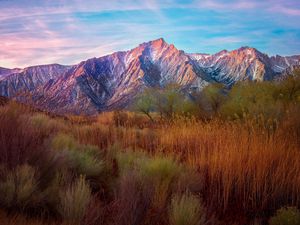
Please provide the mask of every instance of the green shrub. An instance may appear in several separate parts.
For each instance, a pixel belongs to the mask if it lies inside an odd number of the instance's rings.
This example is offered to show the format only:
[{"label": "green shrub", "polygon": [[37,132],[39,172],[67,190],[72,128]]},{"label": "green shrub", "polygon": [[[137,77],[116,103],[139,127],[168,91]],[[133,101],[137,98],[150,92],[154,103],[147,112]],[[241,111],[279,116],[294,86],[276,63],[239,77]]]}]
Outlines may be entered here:
[{"label": "green shrub", "polygon": [[228,99],[221,108],[221,113],[223,117],[228,118],[243,118],[249,115],[253,117],[262,116],[269,119],[272,118],[277,119],[280,115],[281,109],[273,97],[276,87],[273,83],[267,82],[258,83],[250,82],[246,82],[242,83],[238,83],[231,88]]},{"label": "green shrub", "polygon": [[37,127],[42,128],[47,127],[48,123],[50,119],[49,117],[44,114],[38,113],[30,117],[30,118],[32,125],[36,126]]},{"label": "green shrub", "polygon": [[145,91],[138,96],[133,107],[133,109],[144,114],[153,122],[154,120],[152,116],[151,115],[151,111],[152,113],[155,109],[155,100],[153,95],[151,91],[151,89],[146,89]]},{"label": "green shrub", "polygon": [[195,113],[196,108],[192,101],[188,98],[186,96],[183,92],[181,87],[176,84],[169,84],[162,88],[151,88],[147,89],[137,97],[134,107],[135,110],[144,114],[153,122],[154,120],[151,113],[154,112],[158,112],[162,118],[169,121],[173,119],[174,116],[179,115],[188,116]]},{"label": "green shrub", "polygon": [[33,127],[37,127],[36,128],[46,132],[48,132],[48,134],[52,133],[52,132],[65,129],[66,125],[64,122],[57,119],[50,118],[50,117],[44,114],[40,113],[36,113],[29,117],[29,120]]},{"label": "green shrub", "polygon": [[286,104],[292,103],[297,104],[300,102],[300,70],[298,69],[294,71],[293,74],[287,77],[282,81],[278,84],[277,88],[273,96],[274,96],[275,99],[282,101]]},{"label": "green shrub", "polygon": [[168,158],[162,157],[156,157],[152,159],[150,159],[148,163],[142,166],[142,172],[144,176],[150,177],[153,179],[157,180],[158,182],[165,181],[171,182],[173,178],[174,178],[179,175],[180,170],[180,166],[173,160]]},{"label": "green shrub", "polygon": [[61,191],[59,197],[60,195],[60,203],[58,209],[58,211],[63,219],[67,222],[71,224],[80,224],[80,223],[84,216],[86,212],[86,210],[90,202],[91,196],[91,190],[84,177],[80,176],[75,182],[64,191]]},{"label": "green shrub", "polygon": [[157,156],[153,158],[142,152],[135,152],[130,151],[117,154],[118,163],[120,170],[120,174],[127,174],[132,171],[135,171],[140,177],[141,181],[143,185],[150,185],[153,190],[154,190],[152,202],[152,207],[157,209],[161,209],[165,207],[172,192],[173,184],[175,184],[180,175],[182,169],[178,163],[174,160],[170,158],[162,157]]},{"label": "green shrub", "polygon": [[121,174],[126,173],[129,171],[134,170],[140,170],[141,166],[148,163],[149,157],[144,152],[140,151],[133,151],[129,150],[125,152],[118,152],[114,153],[116,154],[117,163]]},{"label": "green shrub", "polygon": [[63,133],[60,133],[53,137],[52,141],[51,146],[53,150],[72,150],[77,149],[78,145],[78,144],[74,138],[73,137]]},{"label": "green shrub", "polygon": [[98,147],[90,145],[81,145],[72,137],[66,134],[61,133],[55,136],[52,140],[52,149],[62,151],[64,154],[67,168],[75,171],[77,175],[84,175],[87,177],[96,177],[102,175],[105,168],[105,164],[104,161],[100,159],[100,156]]},{"label": "green shrub", "polygon": [[181,169],[179,165],[173,160],[168,158],[160,157],[155,157],[149,161],[141,167],[141,174],[146,183],[147,182],[152,183],[155,190],[152,203],[153,207],[158,209],[162,209],[166,206],[168,199],[172,192],[172,186],[173,184],[179,176]]},{"label": "green shrub", "polygon": [[225,90],[225,85],[218,83],[213,83],[211,84],[210,84],[203,89],[198,99],[197,100],[198,104],[200,105],[202,109],[204,109],[208,112],[213,115],[216,115],[219,111],[220,107],[223,105],[226,100]]},{"label": "green shrub", "polygon": [[86,177],[95,177],[100,176],[103,172],[105,168],[105,164],[103,160],[101,160],[94,155],[92,151],[86,151],[74,150],[68,152],[68,156],[71,168],[75,170],[77,174],[86,175]]},{"label": "green shrub", "polygon": [[54,174],[54,178],[48,184],[46,188],[42,191],[39,193],[41,197],[43,200],[43,206],[47,209],[49,209],[54,212],[56,211],[57,207],[60,203],[60,195],[57,193],[60,193],[62,187],[64,187],[67,179],[68,179],[65,174],[61,173],[57,172],[59,173]]},{"label": "green shrub", "polygon": [[200,200],[196,197],[188,193],[186,193],[182,195],[177,195],[173,197],[171,201],[171,205],[169,213],[169,220],[171,225],[201,225],[205,223],[205,212],[204,208],[201,204]]},{"label": "green shrub", "polygon": [[300,212],[297,208],[293,207],[288,207],[286,208],[282,208],[277,211],[275,216],[273,216],[270,220],[270,225],[300,225]]},{"label": "green shrub", "polygon": [[34,194],[37,190],[37,182],[35,178],[35,169],[26,164],[20,166],[9,172],[4,180],[0,184],[0,194],[1,204],[5,207],[10,208],[14,207],[24,209],[27,205],[31,204],[33,200]]},{"label": "green shrub", "polygon": [[154,92],[155,104],[155,108],[160,114],[162,116],[167,120],[172,120],[175,115],[181,115],[187,113],[187,111],[190,107],[190,103],[189,105],[190,100],[185,96],[181,90],[181,88],[176,84],[170,84],[165,87],[161,89],[159,89]]}]

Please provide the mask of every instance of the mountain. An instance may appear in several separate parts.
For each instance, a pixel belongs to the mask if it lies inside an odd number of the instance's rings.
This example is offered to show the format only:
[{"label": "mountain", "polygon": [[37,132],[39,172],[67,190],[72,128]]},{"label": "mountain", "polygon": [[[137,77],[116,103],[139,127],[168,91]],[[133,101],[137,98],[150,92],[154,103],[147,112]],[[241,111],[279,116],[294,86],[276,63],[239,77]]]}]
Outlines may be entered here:
[{"label": "mountain", "polygon": [[69,67],[56,64],[51,65],[35,66],[22,69],[14,69],[10,70],[6,69],[2,69],[1,74],[3,78],[0,81],[0,95],[8,97],[15,97],[19,95],[24,95],[24,93],[30,93],[35,91],[39,87],[46,84],[48,82],[56,79],[67,71],[68,71]]},{"label": "mountain", "polygon": [[206,54],[188,54],[167,43],[162,38],[142,44],[132,50],[120,52],[98,58],[92,58],[72,66],[64,66],[56,64],[30,67],[23,69],[0,69],[0,95],[16,99],[22,102],[28,103],[42,109],[61,114],[69,113],[82,114],[94,114],[100,111],[126,107],[140,91],[147,87],[160,87],[170,83],[176,83],[187,91],[196,89],[200,90],[210,82],[220,82],[229,86],[238,81],[249,80],[271,80],[286,76],[288,70],[300,65],[300,56],[283,57],[279,56],[270,57],[253,48],[245,47],[229,52],[225,50],[212,55]]},{"label": "mountain", "polygon": [[201,54],[190,54],[191,58],[197,61],[204,71],[209,77],[217,82],[225,83],[225,84],[229,85],[233,84],[238,81],[249,80],[256,80],[260,81],[267,80],[272,80],[280,77],[283,72],[288,68],[296,65],[300,65],[300,56],[282,57],[283,56],[270,57],[267,55],[260,52],[254,48],[247,47],[243,47],[236,50],[228,52],[226,49],[218,53],[213,55]]},{"label": "mountain", "polygon": [[5,77],[13,73],[17,73],[22,69],[14,68],[16,69],[11,69],[0,67],[0,80],[4,79]]}]

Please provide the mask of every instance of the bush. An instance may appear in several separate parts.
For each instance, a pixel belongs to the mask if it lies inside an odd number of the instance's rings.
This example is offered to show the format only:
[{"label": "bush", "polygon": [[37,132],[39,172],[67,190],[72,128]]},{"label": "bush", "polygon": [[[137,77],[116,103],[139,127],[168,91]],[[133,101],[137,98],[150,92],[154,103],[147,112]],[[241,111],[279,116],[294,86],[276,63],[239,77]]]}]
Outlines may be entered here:
[{"label": "bush", "polygon": [[120,180],[119,189],[119,193],[117,202],[118,204],[118,217],[116,221],[118,225],[137,225],[141,224],[145,218],[147,212],[150,207],[152,194],[151,187],[143,182],[139,174],[135,171],[127,171],[127,173],[122,176]]},{"label": "bush", "polygon": [[157,89],[152,88],[144,90],[144,92],[137,97],[134,107],[135,110],[144,114],[153,122],[155,120],[152,116],[151,112],[158,112],[162,118],[169,121],[173,120],[174,116],[178,115],[182,115],[184,116],[192,114],[195,112],[195,106],[189,98],[187,98],[181,89],[181,87],[176,84],[170,84],[165,87]]},{"label": "bush", "polygon": [[196,102],[200,108],[201,109],[206,112],[210,115],[215,116],[218,112],[219,114],[219,110],[226,100],[225,90],[225,86],[222,84],[218,83],[214,83],[207,86],[203,89],[201,93],[196,96]]},{"label": "bush", "polygon": [[25,110],[23,111],[22,107],[11,103],[8,105],[0,108],[0,163],[10,168],[14,168],[20,165],[28,163],[31,159],[38,155],[42,155],[44,139],[47,137],[47,133],[36,128],[31,126],[31,124],[28,120],[27,115]]},{"label": "bush", "polygon": [[298,69],[299,70],[295,70],[291,76],[289,76],[278,84],[278,86],[273,96],[274,96],[275,99],[283,101],[285,104],[289,104],[291,103],[296,104],[300,102],[300,70]]},{"label": "bush", "polygon": [[59,133],[52,139],[51,148],[54,150],[60,150],[58,151],[67,150],[74,150],[78,148],[78,144],[75,139],[71,136],[63,133]]},{"label": "bush", "polygon": [[50,118],[50,117],[44,114],[40,113],[36,113],[29,117],[29,121],[30,121],[33,127],[35,127],[40,130],[47,131],[49,134],[59,130],[65,129],[65,124],[60,121],[57,119]]},{"label": "bush", "polygon": [[177,176],[179,175],[180,170],[180,166],[173,160],[168,158],[162,157],[156,157],[152,159],[150,159],[148,163],[142,166],[142,171],[143,175],[150,178],[155,180],[160,183],[161,182],[165,181],[169,183]]},{"label": "bush", "polygon": [[270,225],[300,225],[300,212],[297,208],[293,207],[288,207],[286,208],[282,208],[277,211],[275,216],[273,216],[270,220]]},{"label": "bush", "polygon": [[[147,164],[149,160],[148,156],[144,153],[145,152],[127,150],[127,152],[119,152],[115,153],[116,155],[117,162],[120,172],[121,176],[122,174],[126,174],[129,171],[136,170],[140,170],[140,168],[143,164]],[[114,148],[118,148],[117,146],[113,146]],[[113,151],[117,151],[119,150],[115,150]]]},{"label": "bush", "polygon": [[79,151],[74,150],[68,152],[68,157],[70,161],[71,169],[75,170],[75,172],[79,175],[86,175],[86,177],[97,177],[103,174],[104,169],[105,169],[105,162],[95,157],[95,155],[90,151]]},{"label": "bush", "polygon": [[84,216],[86,212],[86,210],[90,202],[91,196],[91,190],[84,177],[80,176],[75,182],[64,191],[60,191],[60,203],[58,209],[58,211],[63,219],[67,222],[71,224],[80,224],[80,223]]},{"label": "bush", "polygon": [[169,220],[171,225],[201,225],[205,223],[205,215],[204,208],[201,204],[200,200],[196,197],[192,195],[187,192],[181,196],[177,195],[173,197],[171,201],[171,205],[169,215]]},{"label": "bush", "polygon": [[98,197],[98,195],[94,195],[91,199],[86,211],[86,213],[82,221],[82,224],[85,225],[104,225],[105,223],[105,214],[104,207]]},{"label": "bush", "polygon": [[146,164],[142,165],[141,172],[142,177],[146,181],[150,181],[152,184],[155,191],[152,203],[153,208],[161,209],[165,208],[168,199],[172,192],[172,185],[179,176],[180,172],[180,166],[176,162],[171,159],[161,157],[157,157],[152,159]]},{"label": "bush", "polygon": [[154,120],[152,116],[151,115],[151,111],[152,113],[155,109],[155,99],[152,93],[151,94],[151,89],[146,89],[143,93],[138,96],[135,103],[133,107],[135,110],[144,114],[153,122]]},{"label": "bush", "polygon": [[90,177],[97,177],[103,174],[104,168],[105,170],[105,165],[104,161],[100,159],[100,156],[98,147],[90,145],[81,145],[72,137],[66,134],[61,133],[55,136],[52,140],[52,149],[61,151],[64,153],[67,166],[67,168],[73,170],[76,174],[80,175],[84,175],[89,178]]},{"label": "bush", "polygon": [[50,212],[57,213],[57,207],[60,203],[60,195],[57,193],[61,193],[60,192],[65,185],[68,179],[64,174],[58,172],[53,175],[55,177],[50,180],[48,180],[47,187],[41,190],[39,194],[43,200],[43,206],[42,204],[43,209],[47,210]]},{"label": "bush", "polygon": [[237,118],[241,119],[249,115],[254,118],[259,116],[269,119],[275,119],[279,118],[281,111],[280,104],[276,102],[273,97],[276,87],[273,83],[266,82],[260,83],[248,83],[238,83],[231,88],[228,99],[221,108],[221,113],[223,117],[228,118]]},{"label": "bush", "polygon": [[153,190],[153,194],[151,203],[151,207],[159,212],[165,208],[172,193],[177,181],[180,176],[181,170],[181,166],[177,162],[172,159],[158,156],[151,158],[142,152],[129,152],[123,153],[119,153],[117,156],[118,163],[120,168],[120,174],[126,175],[131,172],[134,172],[138,174],[143,185],[145,185],[152,190]]},{"label": "bush", "polygon": [[1,203],[4,207],[8,208],[23,209],[30,204],[34,203],[33,202],[34,193],[37,191],[37,182],[35,178],[35,169],[27,165],[22,165],[9,172],[4,180],[0,184],[0,197]]}]

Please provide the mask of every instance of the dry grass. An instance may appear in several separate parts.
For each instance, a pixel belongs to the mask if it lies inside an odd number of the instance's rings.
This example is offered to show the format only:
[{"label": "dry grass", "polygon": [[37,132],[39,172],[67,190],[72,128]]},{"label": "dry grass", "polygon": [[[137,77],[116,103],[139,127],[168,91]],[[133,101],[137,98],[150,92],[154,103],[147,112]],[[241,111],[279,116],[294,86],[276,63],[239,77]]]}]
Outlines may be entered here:
[{"label": "dry grass", "polygon": [[[242,214],[246,217],[255,215],[264,217],[280,207],[286,205],[293,205],[300,206],[300,166],[299,119],[296,112],[289,115],[279,124],[277,130],[253,120],[231,122],[216,119],[206,123],[193,120],[187,121],[180,119],[172,124],[158,125],[152,128],[139,129],[133,126],[116,127],[108,124],[96,123],[88,127],[78,127],[74,130],[75,136],[85,143],[94,143],[102,148],[117,142],[124,148],[143,149],[154,155],[163,153],[174,156],[180,161],[196,169],[204,180],[203,198],[210,210],[217,211],[219,215]],[[103,117],[109,117],[107,112]]]},{"label": "dry grass", "polygon": [[66,223],[71,225],[80,224],[86,213],[86,211],[90,203],[91,197],[91,191],[89,186],[86,182],[84,178],[85,177],[81,177],[65,191],[60,193],[60,203],[59,208],[58,210],[62,217],[66,222]]},{"label": "dry grass", "polygon": [[[114,154],[110,147],[117,143],[121,147],[115,151],[122,151],[127,148],[137,151],[142,150],[153,156],[168,155],[189,167],[196,175],[191,176],[187,175],[181,179],[188,180],[189,185],[196,184],[195,192],[201,195],[209,216],[216,214],[219,219],[234,224],[245,224],[242,222],[252,220],[256,217],[267,218],[282,206],[293,206],[300,207],[300,130],[299,107],[291,110],[283,120],[278,122],[276,127],[267,126],[264,122],[248,119],[241,121],[226,121],[218,119],[214,119],[208,122],[203,122],[190,118],[178,118],[172,123],[168,123],[159,121],[154,124],[149,122],[146,117],[132,113],[126,112],[127,119],[118,124],[114,123],[114,113],[105,113],[96,118],[88,118],[74,117],[64,120],[60,118],[51,118],[47,116],[36,115],[29,110],[13,105],[0,108],[0,163],[12,167],[29,162],[43,152],[43,148],[47,148],[50,139],[58,133],[65,133],[72,136],[81,144],[97,145],[106,160]],[[125,188],[132,186],[138,188],[137,184],[129,182],[132,177],[127,177],[124,181],[124,192],[133,194],[127,198],[137,195],[142,196],[142,193],[132,193]],[[131,209],[146,204],[142,202],[132,202]],[[129,216],[131,221],[137,221],[141,219],[128,215],[123,215],[124,217]],[[123,204],[128,203],[126,198],[119,200]],[[136,117],[141,117],[136,124],[134,121]],[[39,224],[37,221],[25,224]],[[200,185],[197,179],[201,180]],[[118,171],[117,165],[115,171]]]},{"label": "dry grass", "polygon": [[59,222],[43,220],[41,219],[36,219],[26,218],[25,216],[19,215],[9,215],[5,212],[1,210],[0,211],[0,221],[1,225],[58,225],[59,223]]}]

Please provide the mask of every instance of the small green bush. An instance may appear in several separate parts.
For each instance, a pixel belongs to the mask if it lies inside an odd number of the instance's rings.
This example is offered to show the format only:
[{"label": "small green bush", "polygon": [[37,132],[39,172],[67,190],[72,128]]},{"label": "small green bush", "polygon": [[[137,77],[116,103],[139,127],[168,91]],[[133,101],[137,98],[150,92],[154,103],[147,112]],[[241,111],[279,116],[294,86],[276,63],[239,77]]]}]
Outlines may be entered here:
[{"label": "small green bush", "polygon": [[48,132],[48,134],[53,132],[56,131],[65,129],[66,124],[64,123],[58,119],[51,118],[48,116],[44,114],[40,113],[36,113],[29,117],[27,115],[27,118],[34,128],[35,127],[42,131]]},{"label": "small green bush", "polygon": [[17,167],[17,168],[9,172],[4,180],[5,181],[0,182],[0,197],[1,203],[4,207],[9,208],[15,207],[20,209],[24,209],[27,205],[32,203],[34,195],[38,188],[37,186],[37,182],[35,178],[35,169],[26,164]]},{"label": "small green bush", "polygon": [[32,116],[30,118],[32,125],[36,126],[37,127],[42,128],[47,127],[48,123],[50,119],[49,117],[44,114],[38,113],[39,114],[35,114]]},{"label": "small green bush", "polygon": [[143,165],[141,169],[143,170],[141,171],[144,176],[149,177],[157,181],[157,182],[161,182],[165,181],[169,183],[177,176],[179,175],[180,171],[180,166],[173,160],[168,158],[162,157],[156,157],[152,159],[147,162],[149,163]]},{"label": "small green bush", "polygon": [[170,158],[162,157],[157,156],[153,158],[142,152],[137,152],[127,151],[129,152],[121,153],[117,154],[117,159],[120,170],[120,174],[127,174],[131,171],[136,172],[139,176],[143,185],[148,185],[150,189],[153,189],[152,207],[158,209],[163,209],[166,205],[172,193],[173,189],[173,184],[175,184],[179,177],[182,170],[181,166],[174,160]]},{"label": "small green bush", "polygon": [[152,183],[155,191],[152,202],[153,208],[161,209],[165,208],[169,197],[172,193],[172,186],[176,180],[179,176],[181,169],[179,165],[173,160],[168,158],[160,157],[155,157],[141,167],[141,175],[145,182]]},{"label": "small green bush", "polygon": [[149,157],[144,152],[140,151],[133,151],[129,150],[125,152],[118,151],[120,152],[115,153],[119,169],[121,174],[126,173],[129,171],[136,170],[140,170],[140,169],[143,164],[147,164],[149,160]]},{"label": "small green bush", "polygon": [[205,212],[204,208],[201,204],[200,200],[196,197],[188,193],[186,193],[182,195],[177,195],[173,197],[171,201],[171,205],[169,215],[169,220],[171,225],[201,225],[205,223]]},{"label": "small green bush", "polygon": [[68,179],[64,174],[57,172],[54,176],[54,178],[48,184],[46,188],[38,194],[42,197],[44,206],[47,209],[49,209],[54,212],[56,211],[57,207],[60,203],[60,195],[57,193],[60,193],[62,187],[64,187],[67,179]]},{"label": "small green bush", "polygon": [[285,207],[287,208],[282,208],[277,211],[275,216],[273,216],[270,220],[270,225],[300,225],[300,212],[297,208],[293,207]]},{"label": "small green bush", "polygon": [[73,137],[63,133],[60,133],[53,137],[52,141],[51,146],[53,150],[61,150],[59,151],[66,150],[72,150],[77,149],[78,144],[74,138]]},{"label": "small green bush", "polygon": [[103,172],[105,168],[105,164],[103,160],[98,159],[91,151],[84,151],[72,150],[74,151],[69,151],[68,156],[70,161],[71,167],[71,168],[75,170],[77,174],[85,175],[88,177],[95,177],[100,176]]},{"label": "small green bush", "polygon": [[60,191],[60,203],[58,209],[58,211],[63,219],[67,222],[71,224],[80,224],[80,223],[84,216],[86,212],[86,210],[90,202],[91,196],[91,190],[84,177],[80,176],[75,182],[64,191]]},{"label": "small green bush", "polygon": [[78,175],[84,175],[87,177],[95,177],[100,176],[103,172],[105,168],[105,163],[100,157],[99,151],[98,147],[90,145],[82,145],[77,142],[74,138],[66,134],[61,133],[55,136],[52,140],[52,149],[60,151],[64,153],[66,163],[68,168],[74,171]]}]

